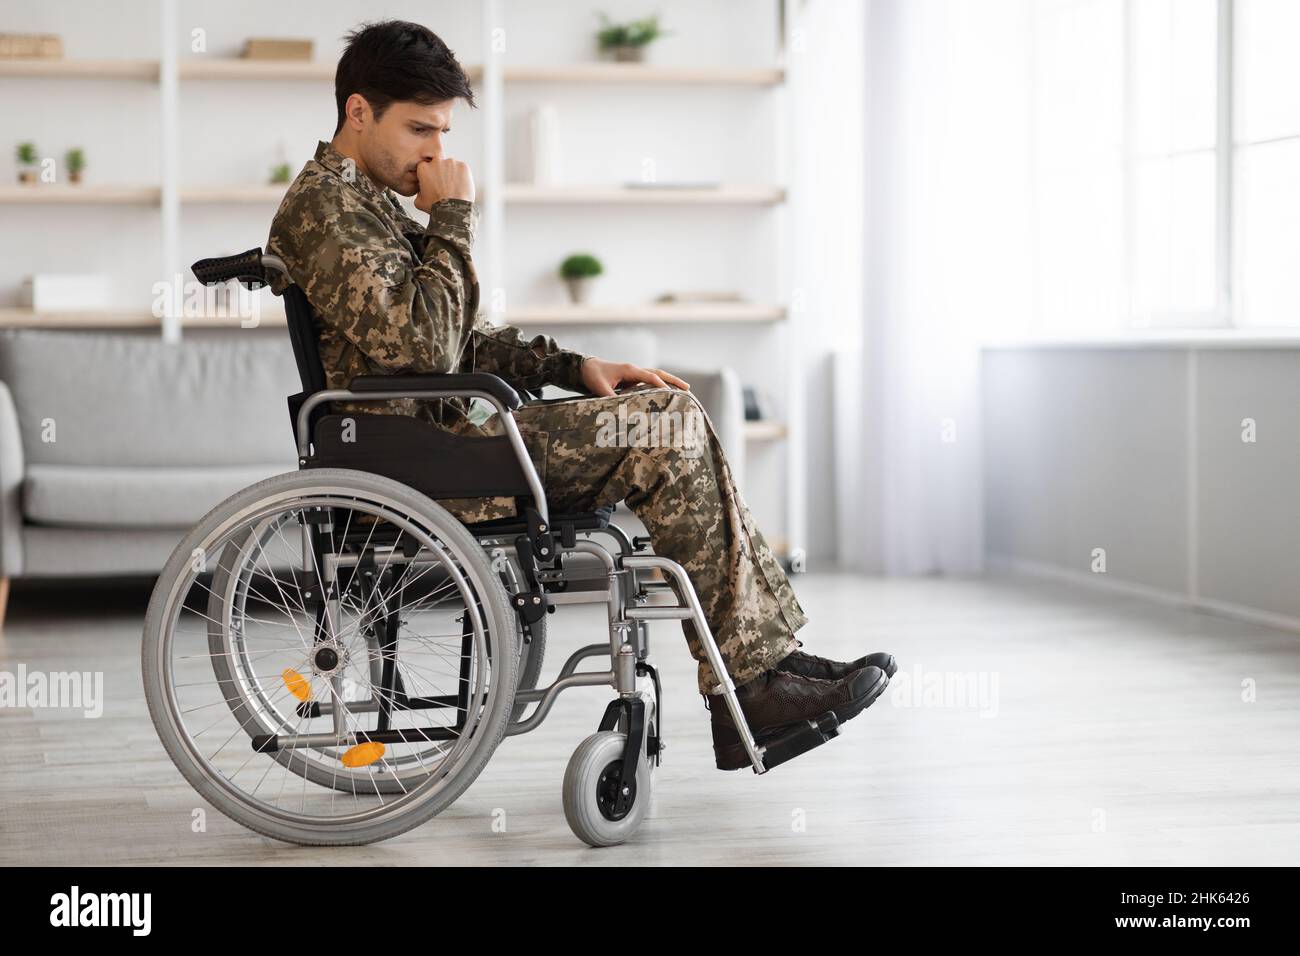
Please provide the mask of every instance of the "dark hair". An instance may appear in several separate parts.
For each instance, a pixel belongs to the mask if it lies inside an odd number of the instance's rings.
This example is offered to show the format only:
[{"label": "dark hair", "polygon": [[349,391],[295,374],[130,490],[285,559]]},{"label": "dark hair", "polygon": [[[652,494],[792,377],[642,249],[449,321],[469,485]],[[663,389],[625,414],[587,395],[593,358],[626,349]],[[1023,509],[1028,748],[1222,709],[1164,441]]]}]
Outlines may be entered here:
[{"label": "dark hair", "polygon": [[377,120],[393,101],[414,101],[425,105],[457,98],[463,98],[471,107],[475,107],[470,80],[450,49],[436,34],[419,24],[398,20],[389,20],[360,26],[346,36],[347,45],[338,63],[335,78],[337,117],[336,133],[342,128],[345,118],[345,104],[351,94],[359,93],[369,102]]}]

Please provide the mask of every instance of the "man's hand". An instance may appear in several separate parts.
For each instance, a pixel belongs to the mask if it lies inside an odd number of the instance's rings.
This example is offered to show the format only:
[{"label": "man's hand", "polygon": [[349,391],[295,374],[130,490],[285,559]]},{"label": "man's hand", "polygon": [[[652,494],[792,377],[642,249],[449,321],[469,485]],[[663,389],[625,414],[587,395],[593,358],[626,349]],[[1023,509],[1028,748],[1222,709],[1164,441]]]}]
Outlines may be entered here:
[{"label": "man's hand", "polygon": [[433,204],[444,199],[461,199],[471,202],[475,200],[475,186],[469,166],[463,162],[450,158],[419,163],[415,168],[419,184],[419,190],[414,202],[415,207],[428,214]]},{"label": "man's hand", "polygon": [[581,375],[584,386],[595,396],[606,397],[614,396],[620,386],[638,383],[647,383],[655,387],[674,387],[685,390],[691,388],[687,382],[661,369],[645,369],[629,363],[610,362],[594,357],[589,357],[581,364]]}]

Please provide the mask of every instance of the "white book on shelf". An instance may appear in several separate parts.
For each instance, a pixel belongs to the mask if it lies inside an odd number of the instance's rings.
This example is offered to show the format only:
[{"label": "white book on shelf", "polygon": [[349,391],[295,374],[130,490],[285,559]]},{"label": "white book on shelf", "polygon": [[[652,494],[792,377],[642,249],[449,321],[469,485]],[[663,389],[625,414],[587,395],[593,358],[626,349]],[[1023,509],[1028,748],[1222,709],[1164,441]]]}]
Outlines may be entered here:
[{"label": "white book on shelf", "polygon": [[21,303],[37,313],[70,312],[81,312],[107,309],[110,298],[110,276],[103,274],[71,274],[39,273],[26,277],[23,281],[21,291]]}]

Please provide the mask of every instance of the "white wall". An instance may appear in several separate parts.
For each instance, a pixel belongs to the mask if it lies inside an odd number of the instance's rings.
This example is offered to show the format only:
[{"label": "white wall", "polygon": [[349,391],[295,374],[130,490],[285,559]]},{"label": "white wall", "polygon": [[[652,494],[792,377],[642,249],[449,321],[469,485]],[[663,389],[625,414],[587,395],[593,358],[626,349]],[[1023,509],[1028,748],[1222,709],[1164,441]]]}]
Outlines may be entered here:
[{"label": "white wall", "polygon": [[[1150,347],[989,348],[982,359],[987,549],[994,564],[1134,590],[1162,598],[1231,611],[1300,628],[1300,549],[1300,500],[1294,481],[1300,470],[1300,349]],[[1093,572],[1094,548],[1105,548],[1106,573]],[[1243,419],[1255,420],[1255,442],[1243,441]]]}]

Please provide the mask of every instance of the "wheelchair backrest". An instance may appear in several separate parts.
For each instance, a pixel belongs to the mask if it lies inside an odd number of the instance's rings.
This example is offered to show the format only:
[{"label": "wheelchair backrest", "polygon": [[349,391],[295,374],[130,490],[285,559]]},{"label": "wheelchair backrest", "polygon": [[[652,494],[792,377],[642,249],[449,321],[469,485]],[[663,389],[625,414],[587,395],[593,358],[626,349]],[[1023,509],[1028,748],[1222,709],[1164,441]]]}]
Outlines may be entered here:
[{"label": "wheelchair backrest", "polygon": [[[320,357],[317,321],[303,290],[299,286],[290,284],[283,293],[288,331],[303,391],[287,398],[291,423],[296,439],[297,417],[300,408],[307,397],[326,388],[325,371]],[[316,424],[326,411],[323,405],[313,411],[310,432],[314,434]]]},{"label": "wheelchair backrest", "polygon": [[309,303],[301,288],[296,285],[289,285],[283,295],[289,334],[303,390],[307,395],[326,389],[326,378],[318,347],[319,338],[316,320]]}]

